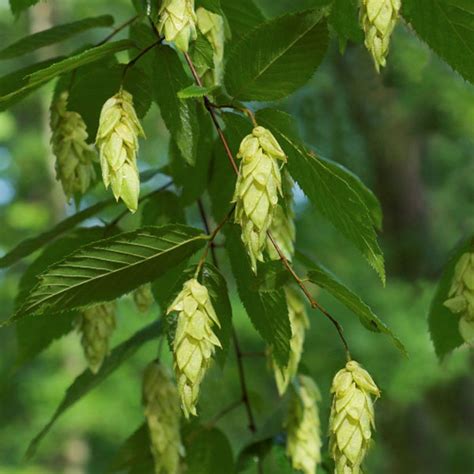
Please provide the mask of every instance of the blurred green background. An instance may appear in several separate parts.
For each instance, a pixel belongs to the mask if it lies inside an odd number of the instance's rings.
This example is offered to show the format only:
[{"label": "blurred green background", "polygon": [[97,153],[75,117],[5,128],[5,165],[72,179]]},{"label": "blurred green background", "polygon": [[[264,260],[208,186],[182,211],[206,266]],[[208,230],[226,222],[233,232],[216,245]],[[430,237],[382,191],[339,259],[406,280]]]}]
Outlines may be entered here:
[{"label": "blurred green background", "polygon": [[[474,357],[466,350],[458,350],[440,364],[436,358],[428,331],[426,316],[434,288],[450,249],[474,228],[474,87],[462,81],[402,24],[394,34],[388,69],[378,77],[363,46],[350,44],[342,57],[338,45],[335,40],[321,68],[307,86],[279,105],[298,118],[304,139],[321,153],[352,169],[375,191],[382,203],[385,219],[381,241],[386,255],[388,280],[386,289],[356,252],[297,193],[298,246],[319,259],[362,296],[405,343],[410,358],[402,357],[383,336],[366,332],[350,312],[323,293],[319,298],[343,324],[355,358],[365,365],[384,392],[377,407],[376,445],[367,462],[369,473],[466,474],[474,472]],[[62,398],[64,390],[85,367],[77,334],[72,334],[55,343],[32,364],[15,369],[15,329],[0,330],[0,474],[103,473],[124,439],[141,424],[140,380],[143,368],[156,353],[156,343],[149,343],[90,395],[64,415],[45,440],[34,460],[27,463],[22,458],[29,441],[45,424]],[[54,166],[49,146],[48,111],[52,85],[0,115],[0,256],[23,239],[42,231],[74,211],[73,206],[67,206],[54,176]],[[130,1],[91,0],[42,2],[16,20],[10,14],[7,0],[0,0],[0,41],[4,46],[31,32],[84,17],[112,13],[118,24],[133,15]],[[303,363],[319,384],[324,396],[321,414],[326,431],[331,377],[345,362],[333,327],[317,314],[312,314],[312,328],[308,335]],[[206,420],[240,396],[234,359],[231,355],[224,372],[215,366],[203,385],[201,411]],[[277,403],[276,390],[263,358],[253,357],[245,360],[258,426],[265,424]],[[143,143],[140,161],[152,167],[167,163],[167,133],[155,105],[143,124],[149,140]],[[58,46],[51,47],[25,57],[0,63],[0,75],[47,57],[73,51],[79,44],[100,40],[108,31],[94,30]],[[119,328],[114,336],[114,344],[123,340],[158,314],[158,307],[145,316],[138,314],[130,298],[124,298],[119,304]],[[11,315],[18,282],[28,260],[0,273],[0,320]],[[231,439],[235,454],[248,440],[243,409],[238,408],[218,424]],[[263,346],[235,298],[234,317],[245,352],[262,351]],[[309,1],[260,0],[259,4],[269,16],[316,3]],[[100,184],[83,205],[107,195]],[[278,461],[268,459],[265,472],[278,473]],[[192,207],[188,218],[199,225]],[[138,218],[126,220],[130,226]]]}]

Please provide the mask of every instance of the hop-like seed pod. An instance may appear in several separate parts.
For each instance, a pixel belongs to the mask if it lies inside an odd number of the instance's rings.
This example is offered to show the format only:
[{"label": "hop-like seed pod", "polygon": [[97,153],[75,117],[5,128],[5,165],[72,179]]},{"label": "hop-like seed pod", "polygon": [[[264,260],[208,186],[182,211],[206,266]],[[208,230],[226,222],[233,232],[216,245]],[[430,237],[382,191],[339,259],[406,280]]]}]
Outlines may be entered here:
[{"label": "hop-like seed pod", "polygon": [[299,375],[295,389],[292,393],[286,425],[287,429],[287,453],[292,463],[294,469],[301,471],[305,474],[315,474],[317,465],[321,462],[321,441],[319,413],[317,404],[321,398],[318,388],[312,379],[309,376]]},{"label": "hop-like seed pod", "polygon": [[88,135],[85,124],[80,114],[67,110],[68,98],[68,92],[62,92],[51,106],[50,125],[52,132],[51,142],[53,152],[56,158],[56,169],[57,179],[61,182],[65,195],[69,199],[75,194],[84,194],[89,188],[96,177],[93,162],[97,158],[93,146],[87,143]]},{"label": "hop-like seed pod", "polygon": [[282,369],[272,360],[273,369],[279,394],[283,395],[286,391],[291,380],[297,373],[300,360],[302,355],[305,336],[305,332],[309,327],[309,321],[304,303],[297,291],[286,285],[285,291],[292,334],[290,342],[290,357],[287,367]]},{"label": "hop-like seed pod", "polygon": [[239,176],[237,182],[233,200],[236,204],[235,219],[236,223],[240,224],[242,229],[242,241],[246,247],[251,260],[253,271],[256,273],[257,261],[263,261],[263,253],[267,240],[267,233],[272,223],[274,211],[278,203],[278,194],[282,195],[282,182],[278,159],[286,163],[286,156],[275,138],[270,131],[262,127],[258,126],[253,129],[252,134],[245,137],[241,143],[237,157],[242,159]]},{"label": "hop-like seed pod", "polygon": [[144,313],[148,312],[154,301],[154,298],[152,293],[150,284],[145,284],[136,289],[133,293],[133,297],[135,304],[140,312]]},{"label": "hop-like seed pod", "polygon": [[176,334],[173,342],[174,366],[184,413],[188,419],[190,414],[197,415],[196,408],[200,385],[211,363],[216,347],[221,347],[220,342],[212,329],[214,325],[221,327],[206,288],[193,278],[185,283],[182,290],[168,309],[167,314],[178,311]]},{"label": "hop-like seed pod", "polygon": [[179,474],[180,457],[184,455],[184,449],[181,441],[180,424],[181,411],[178,391],[174,381],[166,367],[156,361],[149,364],[144,373],[142,389],[142,395],[145,415],[150,435],[152,453],[154,458],[156,474]]},{"label": "hop-like seed pod", "polygon": [[200,32],[204,35],[211,45],[213,49],[213,53],[214,71],[209,70],[201,74],[201,78],[206,85],[210,86],[219,84],[222,78],[223,70],[225,36],[224,21],[221,15],[212,12],[202,7],[199,7],[196,12],[197,18],[197,25]]},{"label": "hop-like seed pod", "polygon": [[79,321],[78,329],[81,334],[81,342],[90,370],[94,373],[98,372],[105,358],[109,352],[109,340],[116,326],[115,303],[102,303],[89,308],[83,311]]},{"label": "hop-like seed pod", "polygon": [[[283,196],[284,206],[279,204],[275,208],[272,222],[269,230],[273,238],[286,258],[290,261],[293,259],[294,251],[294,244],[296,236],[296,229],[294,221],[295,215],[293,207],[293,181],[287,170],[282,173],[283,183]],[[280,256],[269,238],[267,240],[267,251],[271,260],[279,260]]]},{"label": "hop-like seed pod", "polygon": [[174,42],[177,48],[184,52],[188,51],[190,41],[195,40],[197,35],[196,26],[197,19],[194,7],[194,0],[163,0],[159,13],[159,21],[157,27],[160,34],[163,35],[168,42]]},{"label": "hop-like seed pod", "polygon": [[464,340],[470,345],[474,345],[474,253],[464,253],[456,264],[452,282],[449,293],[449,299],[443,303],[452,312],[460,315],[459,326],[460,333]]},{"label": "hop-like seed pod", "polygon": [[373,58],[377,71],[386,65],[386,58],[388,54],[390,38],[398,19],[401,6],[401,0],[362,0],[360,13],[361,21],[365,34],[365,44]]},{"label": "hop-like seed pod", "polygon": [[368,450],[372,434],[372,429],[375,428],[372,396],[379,397],[380,391],[367,371],[354,361],[349,361],[346,366],[335,375],[331,389],[333,396],[330,419],[330,451],[336,465],[336,474],[357,474],[361,472],[361,465]]},{"label": "hop-like seed pod", "polygon": [[107,189],[110,184],[116,200],[121,198],[132,212],[137,211],[140,185],[136,156],[139,148],[138,137],[145,136],[134,108],[132,95],[122,88],[118,93],[106,101],[101,111],[96,143],[100,151],[100,159],[103,180]]}]

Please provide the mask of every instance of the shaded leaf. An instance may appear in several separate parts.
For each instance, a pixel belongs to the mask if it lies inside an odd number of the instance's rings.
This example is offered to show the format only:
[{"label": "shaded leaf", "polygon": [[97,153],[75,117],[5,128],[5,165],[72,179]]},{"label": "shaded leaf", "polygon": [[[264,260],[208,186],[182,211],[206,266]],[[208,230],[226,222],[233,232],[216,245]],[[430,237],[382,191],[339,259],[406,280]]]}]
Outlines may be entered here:
[{"label": "shaded leaf", "polygon": [[174,193],[170,191],[162,191],[149,199],[143,208],[142,219],[142,225],[146,226],[150,225],[161,226],[166,224],[177,223],[185,224],[186,222],[183,208],[180,204],[179,197]]},{"label": "shaded leaf", "polygon": [[241,241],[240,232],[240,227],[234,225],[226,227],[226,248],[229,256],[239,295],[250,319],[262,338],[272,349],[275,359],[280,366],[287,366],[290,349],[289,343],[291,336],[291,331],[285,295],[282,290],[260,291],[258,277],[252,273],[249,259]]},{"label": "shaded leaf", "polygon": [[428,316],[429,330],[437,356],[442,359],[456,348],[461,346],[464,342],[459,331],[459,323],[460,315],[451,312],[443,303],[447,300],[453,277],[456,264],[461,256],[466,252],[474,252],[474,236],[458,244],[452,251],[445,266],[430,306]]},{"label": "shaded leaf", "polygon": [[0,50],[0,59],[9,59],[26,54],[46,46],[67,40],[75,35],[93,28],[111,26],[114,21],[113,17],[109,15],[103,15],[97,17],[89,18],[62,25],[52,27],[52,28],[24,37],[18,41]]},{"label": "shaded leaf", "polygon": [[359,20],[359,5],[357,0],[334,0],[332,6],[328,21],[336,32],[339,38],[339,43],[342,49],[344,48],[348,40],[358,43],[362,42],[364,39],[364,34],[361,28]]},{"label": "shaded leaf", "polygon": [[161,333],[161,326],[159,322],[154,322],[136,333],[130,338],[121,344],[117,346],[105,360],[99,371],[95,374],[88,369],[78,376],[72,384],[67,390],[63,399],[50,420],[47,424],[35,437],[31,442],[28,448],[26,456],[29,458],[34,455],[40,443],[60,416],[67,410],[99,385],[107,378],[128,359],[135,354],[138,349],[148,341],[158,338]]},{"label": "shaded leaf", "polygon": [[112,300],[140,286],[157,278],[174,266],[188,258],[205,244],[207,238],[198,229],[180,225],[170,225],[161,227],[145,227],[133,232],[122,233],[110,238],[93,243],[78,250],[62,261],[51,266],[40,276],[40,280],[36,287],[32,290],[22,306],[5,324],[18,320],[26,316],[48,312],[62,312],[72,309],[84,308],[93,304]]},{"label": "shaded leaf", "polygon": [[355,314],[357,315],[363,326],[371,331],[385,334],[389,336],[400,351],[407,355],[406,349],[403,344],[383,322],[376,316],[368,305],[362,301],[362,299],[343,284],[328,270],[322,266],[305,258],[305,262],[310,266],[308,273],[308,278],[311,282],[328,291],[337,299]]},{"label": "shaded leaf", "polygon": [[474,9],[472,1],[463,0],[403,0],[402,5],[402,13],[405,19],[413,28],[419,36],[423,40],[443,59],[467,80],[474,84]]},{"label": "shaded leaf", "polygon": [[328,33],[326,24],[318,10],[311,10],[304,12],[285,15],[279,18],[266,22],[247,35],[234,47],[226,64],[225,83],[226,88],[230,95],[239,100],[255,100],[268,101],[282,98],[295,91],[309,80],[322,61],[328,45]]},{"label": "shaded leaf", "polygon": [[40,1],[38,0],[10,0],[10,7],[13,14],[17,15],[21,13],[21,12],[38,3]]},{"label": "shaded leaf", "polygon": [[196,103],[178,98],[177,93],[191,83],[191,79],[187,75],[177,54],[172,48],[163,45],[158,47],[154,52],[156,65],[154,79],[154,95],[166,125],[183,158],[192,166],[196,160],[198,138],[199,136],[199,126],[197,118]]},{"label": "shaded leaf", "polygon": [[229,23],[232,34],[232,42],[235,43],[257,26],[265,21],[265,17],[253,0],[242,0],[238,1],[232,0],[221,0],[221,7]]},{"label": "shaded leaf", "polygon": [[257,113],[257,121],[271,130],[288,156],[288,167],[292,176],[298,183],[304,192],[320,212],[350,241],[358,248],[371,265],[378,273],[383,282],[385,282],[385,274],[383,256],[377,240],[377,236],[374,227],[374,219],[366,204],[367,196],[360,195],[360,184],[355,185],[353,176],[343,176],[341,167],[336,167],[325,160],[319,158],[309,151],[301,141],[291,116],[283,112],[270,109],[265,109]]}]

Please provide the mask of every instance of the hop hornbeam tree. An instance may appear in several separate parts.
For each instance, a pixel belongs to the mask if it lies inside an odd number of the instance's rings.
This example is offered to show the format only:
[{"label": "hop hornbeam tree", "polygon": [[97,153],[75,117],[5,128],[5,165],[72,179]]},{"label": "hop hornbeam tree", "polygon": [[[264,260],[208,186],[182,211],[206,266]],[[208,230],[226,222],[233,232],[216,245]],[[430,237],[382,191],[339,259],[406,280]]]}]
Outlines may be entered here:
[{"label": "hop hornbeam tree", "polygon": [[[25,272],[15,312],[3,325],[17,324],[23,334],[34,333],[41,318],[41,331],[35,334],[35,348],[26,352],[31,360],[55,340],[79,327],[89,368],[74,381],[48,425],[34,438],[27,452],[31,456],[60,415],[104,380],[148,340],[157,341],[159,357],[143,369],[144,423],[124,444],[110,472],[194,473],[193,466],[218,458],[221,473],[237,471],[226,435],[214,427],[217,421],[231,411],[243,406],[252,442],[240,452],[239,461],[253,462],[262,473],[268,435],[263,437],[249,393],[246,354],[232,320],[232,300],[239,297],[258,335],[282,406],[290,404],[287,418],[271,436],[270,449],[285,430],[289,463],[306,474],[314,473],[327,452],[325,472],[359,473],[376,426],[372,397],[381,395],[370,375],[351,358],[351,334],[345,333],[336,313],[319,302],[315,290],[327,291],[353,312],[367,330],[387,336],[403,354],[403,344],[363,301],[326,268],[302,254],[296,247],[294,189],[296,183],[313,205],[367,261],[385,283],[384,258],[377,239],[382,214],[376,197],[354,174],[332,160],[317,155],[300,137],[293,117],[277,107],[277,102],[301,88],[317,71],[332,39],[340,42],[342,55],[347,42],[361,37],[379,72],[390,60],[390,36],[398,23],[403,22],[468,81],[474,82],[474,56],[467,51],[474,42],[474,11],[463,1],[376,0],[315,2],[323,6],[267,19],[251,0],[242,3],[231,0],[132,0],[133,16],[94,45],[86,45],[67,57],[55,57],[1,78],[0,110],[4,110],[53,80],[51,131],[58,175],[68,199],[74,197],[79,210],[47,232],[22,242],[0,259],[2,269],[38,252],[42,253]],[[462,344],[472,344],[474,250],[472,238],[459,245],[448,264],[430,312],[431,333],[440,358]],[[305,332],[317,330],[320,318],[326,318],[334,325],[334,337],[339,338],[343,363],[333,382],[329,448],[321,434],[319,417],[330,417],[317,408],[320,398],[330,399],[332,394],[320,392],[300,361],[304,356]],[[199,422],[199,397],[207,370],[213,364],[224,365],[231,349],[235,356],[240,392],[231,406],[218,407],[210,423]],[[114,24],[111,15],[79,20],[28,36],[0,50],[0,59],[14,58],[64,40],[83,31]],[[156,103],[170,135],[168,166],[144,171],[138,148],[151,104]],[[131,292],[139,310],[146,313],[156,302],[162,313],[117,347],[109,348],[109,338],[115,326],[113,302]],[[81,198],[103,182],[114,196],[81,209]],[[99,227],[79,227],[85,220],[116,208],[115,217]],[[17,15],[39,0],[10,0],[12,11]],[[142,223],[125,230],[123,218],[139,209]],[[173,355],[174,376],[160,356],[167,342]],[[191,226],[184,210],[196,209],[201,223]],[[144,194],[139,189],[150,179],[161,184]],[[323,252],[324,242],[315,237],[315,253]],[[212,472],[203,463],[198,472]],[[197,450],[206,450],[206,457],[196,456]],[[371,361],[358,361],[368,368]]]}]

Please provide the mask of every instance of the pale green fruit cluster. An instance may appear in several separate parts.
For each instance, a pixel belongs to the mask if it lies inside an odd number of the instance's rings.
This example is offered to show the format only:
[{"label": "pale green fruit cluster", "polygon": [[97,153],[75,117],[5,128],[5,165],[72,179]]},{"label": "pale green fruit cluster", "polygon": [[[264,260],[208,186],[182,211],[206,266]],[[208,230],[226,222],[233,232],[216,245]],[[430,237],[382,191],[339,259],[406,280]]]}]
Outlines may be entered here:
[{"label": "pale green fruit cluster", "polygon": [[94,373],[98,372],[105,358],[109,352],[109,341],[112,334],[116,327],[115,303],[103,303],[91,307],[83,311],[79,321],[78,329],[81,334],[81,342],[90,370]]},{"label": "pale green fruit cluster", "polygon": [[239,176],[237,182],[233,200],[236,204],[235,217],[235,222],[241,225],[242,231],[242,240],[250,257],[253,271],[256,272],[257,261],[263,261],[263,251],[266,247],[267,233],[271,226],[275,209],[278,203],[278,196],[282,194],[282,180],[278,160],[286,162],[286,156],[272,133],[263,127],[258,126],[253,129],[252,133],[242,140],[237,157],[242,159]]},{"label": "pale green fruit cluster", "polygon": [[151,284],[147,284],[143,285],[136,289],[133,293],[133,299],[137,307],[140,312],[144,313],[148,312],[154,302],[154,298],[151,289]]},{"label": "pale green fruit cluster", "polygon": [[287,429],[287,454],[291,460],[294,469],[301,471],[305,474],[315,474],[317,466],[321,461],[321,442],[319,411],[317,404],[321,399],[319,391],[313,380],[309,376],[299,375],[297,381],[296,388],[292,393],[287,421],[286,425]]},{"label": "pale green fruit cluster", "polygon": [[[283,197],[285,206],[279,204],[275,207],[273,219],[269,230],[273,238],[286,258],[290,261],[293,259],[294,251],[294,246],[296,235],[296,229],[294,221],[295,214],[293,207],[293,194],[292,190],[294,182],[288,172],[284,171],[282,175],[283,181]],[[271,240],[267,238],[267,251],[271,260],[279,260],[280,257]]]},{"label": "pale green fruit cluster", "polygon": [[100,159],[103,180],[107,189],[110,184],[116,200],[122,199],[131,212],[137,211],[140,186],[139,174],[136,157],[139,148],[138,137],[145,136],[134,108],[132,95],[122,88],[118,93],[106,101],[102,108],[96,142],[100,152]]},{"label": "pale green fruit cluster", "polygon": [[189,48],[189,43],[197,38],[196,24],[197,20],[194,5],[194,0],[163,0],[161,6],[159,13],[159,21],[157,27],[160,34],[169,42],[174,42],[177,48],[183,52],[187,52]]},{"label": "pale green fruit cluster", "polygon": [[201,75],[204,84],[208,86],[219,85],[222,79],[223,71],[225,36],[224,20],[222,16],[212,12],[202,7],[199,7],[196,12],[198,30],[204,35],[211,45],[213,49],[213,54],[214,70],[208,70]]},{"label": "pale green fruit cluster", "polygon": [[292,334],[290,342],[290,355],[288,365],[283,369],[278,366],[274,360],[272,363],[276,382],[279,394],[283,395],[286,391],[291,380],[296,376],[303,351],[306,330],[309,328],[309,321],[304,303],[301,298],[299,293],[289,286],[285,286],[285,291]]},{"label": "pale green fruit cluster", "polygon": [[360,474],[361,466],[369,447],[373,429],[375,428],[372,396],[379,397],[380,391],[367,371],[354,361],[349,361],[346,366],[335,375],[331,389],[333,396],[330,418],[330,450],[336,466],[335,474]]},{"label": "pale green fruit cluster", "polygon": [[221,343],[213,331],[213,325],[220,327],[219,321],[211,302],[207,288],[193,278],[185,283],[182,290],[168,309],[167,314],[178,311],[176,332],[173,345],[175,371],[184,413],[187,419],[191,415],[197,415],[196,406],[198,399],[200,385],[211,363],[216,347],[221,347]]},{"label": "pale green fruit cluster", "polygon": [[80,114],[67,110],[68,98],[68,93],[63,91],[51,105],[51,111],[50,124],[52,132],[51,142],[53,152],[56,158],[56,168],[57,178],[61,183],[66,196],[69,200],[76,194],[85,194],[96,177],[93,163],[96,159],[96,154],[93,146],[87,143],[88,135],[85,124]]},{"label": "pale green fruit cluster", "polygon": [[385,67],[386,63],[386,58],[388,54],[391,35],[397,23],[401,6],[401,0],[362,0],[361,5],[361,12],[360,14],[362,26],[365,33],[365,44],[373,58],[377,71],[380,71],[380,67]]},{"label": "pale green fruit cluster", "polygon": [[178,474],[180,470],[180,459],[184,454],[184,448],[181,441],[180,424],[181,411],[178,391],[174,381],[168,369],[155,360],[147,366],[144,375],[142,389],[143,404],[151,441],[151,449],[154,460],[156,474]]},{"label": "pale green fruit cluster", "polygon": [[449,299],[444,302],[444,305],[454,313],[460,315],[459,326],[459,330],[462,337],[469,345],[474,345],[474,253],[464,253],[459,260],[455,267],[453,279],[449,293]]}]

